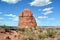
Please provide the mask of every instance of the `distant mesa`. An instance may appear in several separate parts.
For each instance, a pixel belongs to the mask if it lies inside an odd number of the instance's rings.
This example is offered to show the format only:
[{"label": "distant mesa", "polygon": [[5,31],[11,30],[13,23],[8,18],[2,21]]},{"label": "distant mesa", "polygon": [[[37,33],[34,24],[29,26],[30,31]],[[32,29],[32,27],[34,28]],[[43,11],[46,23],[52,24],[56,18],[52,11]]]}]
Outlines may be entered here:
[{"label": "distant mesa", "polygon": [[35,18],[34,18],[32,13],[31,13],[30,9],[24,9],[24,11],[20,12],[19,17],[18,27],[21,28],[33,28],[37,26],[37,24]]}]

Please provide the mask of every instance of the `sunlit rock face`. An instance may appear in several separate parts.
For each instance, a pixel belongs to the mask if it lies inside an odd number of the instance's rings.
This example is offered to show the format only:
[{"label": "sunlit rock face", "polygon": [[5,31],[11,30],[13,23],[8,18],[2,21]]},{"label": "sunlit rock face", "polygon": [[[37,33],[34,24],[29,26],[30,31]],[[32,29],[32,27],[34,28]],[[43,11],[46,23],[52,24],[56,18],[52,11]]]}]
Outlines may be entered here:
[{"label": "sunlit rock face", "polygon": [[24,11],[20,12],[19,17],[18,27],[21,28],[32,28],[37,26],[37,24],[35,18],[34,19],[33,15],[29,9],[24,9]]}]

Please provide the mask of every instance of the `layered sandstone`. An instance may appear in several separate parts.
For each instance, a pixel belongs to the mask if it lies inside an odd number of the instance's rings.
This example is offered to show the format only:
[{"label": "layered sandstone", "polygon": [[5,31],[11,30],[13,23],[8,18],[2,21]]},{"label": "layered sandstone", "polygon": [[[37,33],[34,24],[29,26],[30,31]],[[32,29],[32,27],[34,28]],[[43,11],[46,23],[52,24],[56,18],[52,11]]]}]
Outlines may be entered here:
[{"label": "layered sandstone", "polygon": [[24,9],[24,11],[22,12],[20,12],[19,16],[19,20],[18,27],[21,28],[30,28],[38,26],[37,25],[35,18],[34,19],[33,15],[29,9]]}]

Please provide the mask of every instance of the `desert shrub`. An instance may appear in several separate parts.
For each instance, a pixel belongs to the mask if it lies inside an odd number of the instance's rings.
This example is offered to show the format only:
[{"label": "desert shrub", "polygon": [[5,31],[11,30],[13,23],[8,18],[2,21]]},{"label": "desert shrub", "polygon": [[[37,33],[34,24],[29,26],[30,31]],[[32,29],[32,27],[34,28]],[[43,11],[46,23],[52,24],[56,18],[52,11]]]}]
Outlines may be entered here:
[{"label": "desert shrub", "polygon": [[47,33],[41,33],[38,35],[39,39],[43,39],[48,38]]},{"label": "desert shrub", "polygon": [[14,30],[18,31],[25,32],[25,28],[17,28]]},{"label": "desert shrub", "polygon": [[7,26],[3,25],[5,26],[0,27],[6,32],[10,32],[11,30],[12,28],[13,30],[13,27]]},{"label": "desert shrub", "polygon": [[47,36],[50,37],[54,38],[56,34],[56,32],[52,29],[47,29]]},{"label": "desert shrub", "polygon": [[56,28],[56,30],[60,30],[60,28]]},{"label": "desert shrub", "polygon": [[11,31],[9,27],[7,27],[3,30],[5,30],[5,32],[10,32]]},{"label": "desert shrub", "polygon": [[58,37],[58,40],[60,40],[60,34]]},{"label": "desert shrub", "polygon": [[32,37],[24,37],[23,40],[37,40]]},{"label": "desert shrub", "polygon": [[40,27],[39,32],[43,32],[43,29],[41,28]]},{"label": "desert shrub", "polygon": [[39,39],[44,39],[45,38],[44,35],[40,35],[42,34],[38,35]]}]

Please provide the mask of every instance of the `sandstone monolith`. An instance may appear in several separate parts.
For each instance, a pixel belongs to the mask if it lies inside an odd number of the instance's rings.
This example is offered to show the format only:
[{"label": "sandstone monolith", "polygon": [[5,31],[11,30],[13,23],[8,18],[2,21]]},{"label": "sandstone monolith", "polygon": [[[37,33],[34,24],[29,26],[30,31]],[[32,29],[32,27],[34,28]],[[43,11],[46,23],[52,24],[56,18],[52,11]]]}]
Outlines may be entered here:
[{"label": "sandstone monolith", "polygon": [[24,11],[20,12],[19,16],[18,27],[21,28],[32,28],[37,26],[37,24],[35,18],[33,16],[32,12],[28,9],[24,9]]}]

